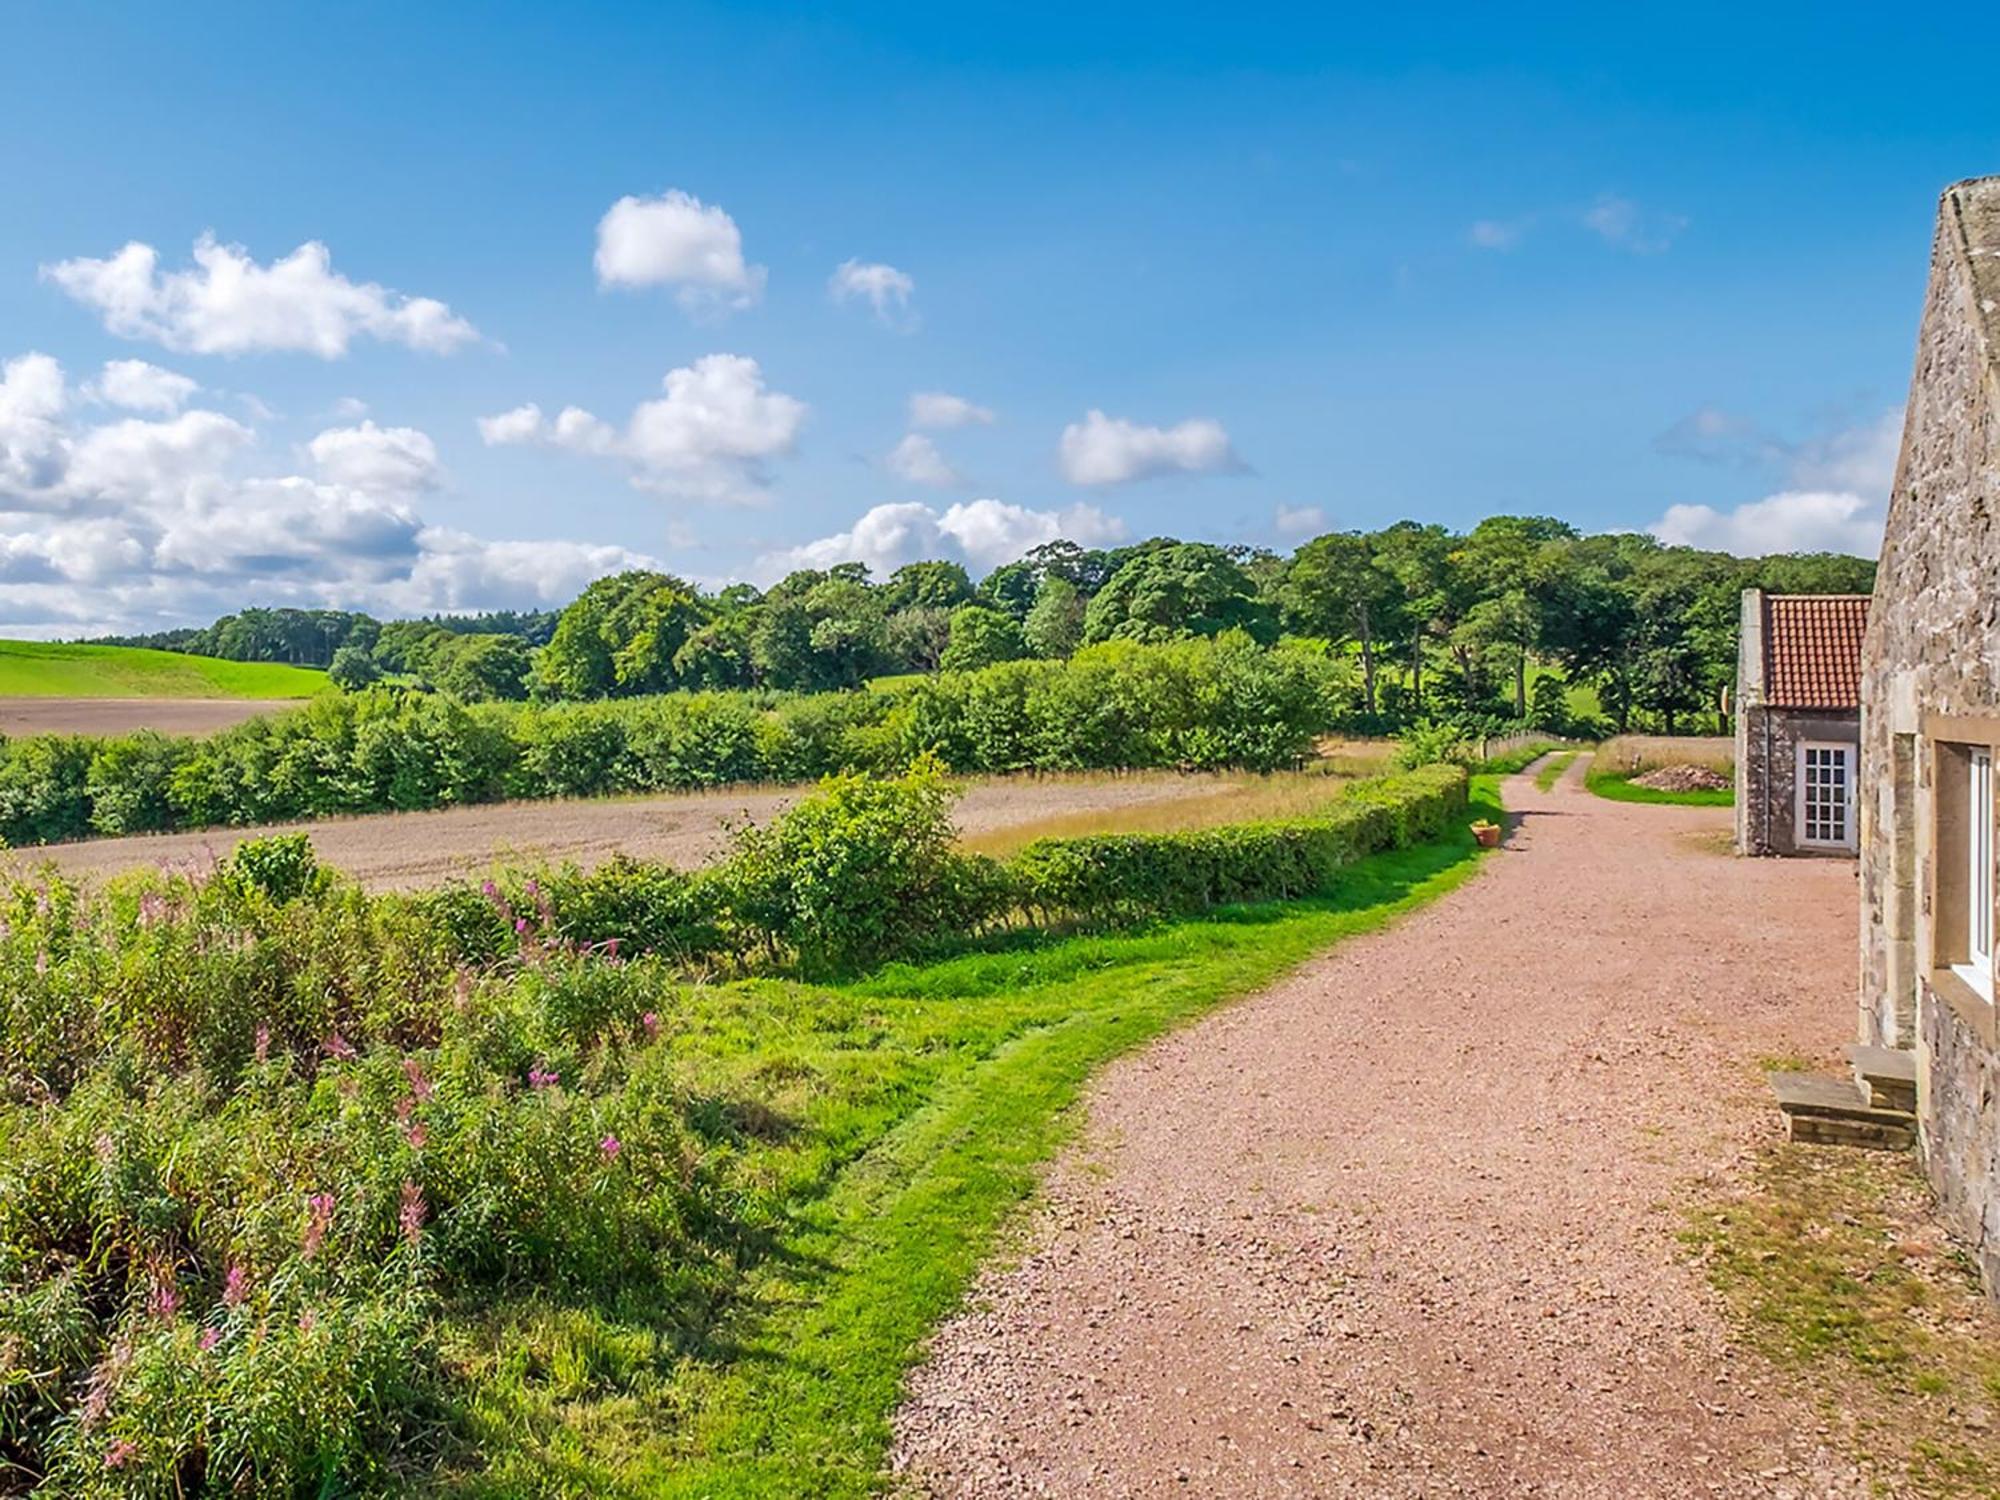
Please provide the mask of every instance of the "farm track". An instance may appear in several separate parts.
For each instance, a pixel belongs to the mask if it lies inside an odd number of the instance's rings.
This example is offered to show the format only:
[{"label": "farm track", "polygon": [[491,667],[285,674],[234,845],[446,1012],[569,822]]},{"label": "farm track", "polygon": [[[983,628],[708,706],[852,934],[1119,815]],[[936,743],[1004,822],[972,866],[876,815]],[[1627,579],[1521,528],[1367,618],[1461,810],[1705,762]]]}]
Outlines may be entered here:
[{"label": "farm track", "polygon": [[988,1270],[912,1378],[892,1462],[910,1484],[940,1496],[1851,1496],[1868,1490],[1795,1380],[1734,1344],[1717,1301],[1675,1240],[1695,1177],[1729,1174],[1753,1144],[1778,1133],[1753,1060],[1761,1054],[1831,1055],[1849,1033],[1854,977],[1853,868],[1838,861],[1736,860],[1716,851],[1728,810],[1618,804],[1582,792],[1583,757],[1546,793],[1525,773],[1507,783],[1508,842],[1469,885],[1382,932],[1345,943],[1285,981],[1113,1065],[1087,1097],[1081,1142],[1057,1164],[1021,1230],[1020,1258]]},{"label": "farm track", "polygon": [[[102,875],[139,865],[202,862],[226,854],[243,838],[296,830],[309,833],[321,860],[376,890],[421,888],[485,869],[496,863],[571,860],[589,867],[619,852],[690,868],[708,862],[724,850],[731,822],[769,819],[809,788],[745,788],[668,796],[508,803],[420,812],[369,815],[233,829],[96,840],[13,851],[6,857],[17,873],[51,862],[70,875]],[[971,838],[1015,826],[1192,797],[1211,797],[1227,781],[1216,777],[1137,774],[1126,776],[972,781],[954,813],[960,831]]]}]

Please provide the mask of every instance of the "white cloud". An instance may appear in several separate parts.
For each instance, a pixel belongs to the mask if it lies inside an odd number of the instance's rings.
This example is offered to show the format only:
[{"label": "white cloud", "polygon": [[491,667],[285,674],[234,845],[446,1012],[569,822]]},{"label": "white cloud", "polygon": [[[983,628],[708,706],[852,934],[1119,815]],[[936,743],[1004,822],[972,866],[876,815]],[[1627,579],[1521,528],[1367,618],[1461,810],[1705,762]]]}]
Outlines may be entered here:
[{"label": "white cloud", "polygon": [[764,266],[745,264],[740,230],[728,213],[677,189],[655,198],[621,197],[598,222],[595,267],[601,287],[672,286],[682,307],[693,314],[716,314],[748,307],[760,299],[767,275]]},{"label": "white cloud", "polygon": [[977,405],[963,397],[943,392],[917,392],[908,399],[909,421],[914,428],[949,429],[970,425],[991,425],[995,420],[995,414],[991,409]]},{"label": "white cloud", "polygon": [[1059,461],[1065,478],[1078,485],[1114,485],[1175,472],[1206,473],[1238,470],[1243,468],[1222,425],[1211,419],[1191,419],[1165,429],[1112,418],[1093,408],[1082,422],[1068,425],[1060,436]]},{"label": "white cloud", "polygon": [[1801,488],[1830,488],[1857,492],[1865,496],[1886,498],[1892,485],[1900,450],[1905,418],[1904,408],[1886,409],[1876,420],[1837,430],[1795,446],[1791,454],[1792,481]]},{"label": "white cloud", "polygon": [[892,473],[908,482],[949,489],[962,483],[962,478],[943,456],[933,441],[921,433],[909,433],[887,455],[886,463]]},{"label": "white cloud", "polygon": [[341,396],[333,404],[329,414],[335,418],[347,421],[354,421],[366,416],[370,409],[367,402],[354,396]]},{"label": "white cloud", "polygon": [[200,388],[194,379],[144,361],[134,359],[109,361],[89,392],[95,399],[130,410],[170,414],[177,413]]},{"label": "white cloud", "polygon": [[1661,541],[1748,556],[1801,551],[1834,551],[1872,558],[1879,552],[1884,521],[1883,508],[1851,493],[1820,491],[1785,491],[1723,511],[1701,504],[1676,504],[1647,529]]},{"label": "white cloud", "polygon": [[630,466],[633,486],[681,498],[744,502],[763,498],[768,461],[791,453],[808,410],[805,404],[786,394],[767,390],[757,361],[741,355],[712,354],[668,373],[663,380],[666,395],[636,407],[622,432],[582,408],[566,407],[551,424],[533,403],[478,421],[482,439],[490,445],[538,442],[592,455],[621,458]]},{"label": "white cloud", "polygon": [[1099,545],[1124,539],[1124,522],[1086,504],[1059,512],[1034,510],[989,498],[952,505],[942,512],[918,502],[879,505],[864,513],[848,530],[760,557],[753,572],[769,582],[799,568],[826,568],[841,562],[862,561],[878,576],[885,576],[905,563],[934,557],[962,560],[975,575],[1014,560],[1041,543],[1064,537],[1084,545]]},{"label": "white cloud", "polygon": [[367,608],[395,613],[544,604],[565,600],[598,573],[653,561],[626,549],[560,541],[488,541],[427,523],[413,503],[437,475],[435,445],[415,429],[361,426],[324,431],[308,447],[317,475],[254,472],[256,435],[226,414],[196,407],[166,417],[93,420],[91,405],[73,400],[59,363],[31,354],[0,365],[0,627],[14,634],[51,635],[141,630],[208,619],[250,603]]},{"label": "white cloud", "polygon": [[344,355],[354,339],[366,337],[442,354],[479,338],[476,330],[439,300],[401,295],[373,283],[354,283],[332,269],[327,246],[314,240],[267,266],[258,265],[241,246],[222,244],[206,234],[194,246],[195,268],[161,273],[156,249],[135,240],[107,259],[78,258],[43,267],[42,274],[70,296],[99,312],[108,331],[124,337],[150,339],[176,351],[209,354],[279,351],[307,352],[329,360]]},{"label": "white cloud", "polygon": [[1290,507],[1280,501],[1275,510],[1274,528],[1281,537],[1291,538],[1317,536],[1326,530],[1326,521],[1323,509],[1317,506]]},{"label": "white cloud", "polygon": [[312,439],[307,448],[321,477],[329,483],[380,493],[413,494],[437,487],[441,475],[434,441],[422,431],[407,427],[383,428],[366,419],[357,427],[326,429]]},{"label": "white cloud", "polygon": [[889,326],[911,327],[910,302],[915,290],[914,280],[909,274],[884,263],[865,263],[851,259],[838,266],[829,281],[829,293],[837,303],[860,299],[869,302],[877,319]]},{"label": "white cloud", "polygon": [[1476,248],[1499,251],[1507,251],[1516,248],[1524,239],[1528,225],[1526,220],[1510,220],[1483,219],[1473,222],[1468,231],[1469,242]]},{"label": "white cloud", "polygon": [[1609,245],[1638,254],[1655,254],[1666,251],[1689,223],[1685,216],[1646,209],[1632,199],[1613,194],[1603,194],[1581,215],[1581,224]]}]

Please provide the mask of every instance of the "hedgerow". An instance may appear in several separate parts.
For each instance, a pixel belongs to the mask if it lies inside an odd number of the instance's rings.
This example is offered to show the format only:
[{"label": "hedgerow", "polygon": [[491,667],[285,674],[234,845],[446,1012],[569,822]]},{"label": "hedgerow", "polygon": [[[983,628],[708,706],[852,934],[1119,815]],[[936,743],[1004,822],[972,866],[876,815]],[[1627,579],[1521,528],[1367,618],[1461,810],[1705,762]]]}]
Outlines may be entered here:
[{"label": "hedgerow", "polygon": [[1332,723],[1339,690],[1330,664],[1309,652],[1264,649],[1240,635],[1155,646],[1116,642],[1083,651],[1067,661],[1017,661],[914,680],[895,689],[790,697],[748,692],[702,692],[558,705],[466,704],[445,696],[387,687],[317,699],[304,708],[265,716],[201,740],[145,733],[109,738],[46,736],[10,741],[0,753],[0,838],[19,846],[88,837],[523,799],[687,790],[748,781],[806,782],[841,770],[896,773],[928,754],[958,773],[1178,767],[1268,770],[1299,764]]},{"label": "hedgerow", "polygon": [[[87,891],[49,871],[0,889],[0,1489],[83,1495],[348,1493],[406,1488],[450,1449],[479,1367],[463,1360],[465,1329],[526,1288],[547,1305],[645,1309],[650,1358],[696,1349],[782,1224],[784,1203],[740,1151],[747,1132],[783,1127],[713,1091],[672,1043],[702,967],[853,969],[1031,923],[1105,924],[1323,890],[1363,854],[1437,836],[1464,812],[1466,773],[1442,765],[1334,792],[1314,817],[1187,833],[1044,841],[1001,863],[953,847],[944,769],[926,759],[895,780],[843,773],[711,869],[687,873],[633,861],[505,875],[422,895],[371,895],[318,866],[303,835],[251,841],[210,871],[134,871]],[[868,1047],[868,1018],[855,1016],[855,1048]]]}]

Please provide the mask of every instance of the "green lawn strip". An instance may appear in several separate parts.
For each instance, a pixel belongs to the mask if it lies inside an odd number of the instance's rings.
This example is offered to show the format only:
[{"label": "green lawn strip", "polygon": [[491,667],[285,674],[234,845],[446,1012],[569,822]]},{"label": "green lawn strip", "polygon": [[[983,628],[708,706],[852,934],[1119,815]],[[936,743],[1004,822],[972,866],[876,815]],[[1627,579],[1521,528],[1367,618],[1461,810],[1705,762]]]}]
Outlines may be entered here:
[{"label": "green lawn strip", "polygon": [[1700,806],[1732,806],[1734,801],[1733,789],[1714,789],[1677,792],[1637,786],[1631,783],[1633,776],[1646,773],[1601,771],[1593,765],[1585,775],[1586,788],[1591,792],[1605,799],[1636,803]]},{"label": "green lawn strip", "polygon": [[306,698],[327,688],[325,673],[282,664],[232,661],[145,648],[0,640],[0,696],[215,698]]},{"label": "green lawn strip", "polygon": [[1909,1154],[1844,1151],[1785,1144],[1761,1152],[1744,1181],[1727,1196],[1705,1195],[1691,1210],[1684,1240],[1696,1253],[1744,1339],[1772,1360],[1798,1371],[1827,1415],[1831,1431],[1865,1458],[1886,1492],[1929,1496],[2000,1495],[2000,1447],[1987,1424],[2000,1398],[2000,1326],[1967,1259],[1941,1234],[1927,1185]]},{"label": "green lawn strip", "polygon": [[1552,755],[1547,763],[1536,775],[1535,783],[1538,789],[1545,792],[1550,791],[1575,759],[1578,752],[1567,751]]},{"label": "green lawn strip", "polygon": [[[1000,1229],[1077,1123],[1070,1106],[1101,1064],[1228,999],[1258,990],[1337,940],[1374,929],[1462,884],[1478,867],[1474,843],[1462,832],[1441,843],[1368,858],[1345,874],[1337,891],[1317,900],[1240,908],[1128,935],[1079,937],[889,970],[845,986],[725,985],[688,1051],[724,1056],[713,1081],[810,1078],[791,1099],[793,1136],[771,1158],[772,1191],[793,1205],[777,1251],[750,1274],[736,1312],[660,1378],[594,1382],[623,1388],[602,1398],[575,1369],[617,1368],[639,1335],[587,1314],[540,1309],[522,1313],[505,1332],[513,1352],[483,1371],[472,1424],[488,1464],[456,1487],[464,1494],[579,1493],[720,1497],[871,1494],[878,1486],[903,1379],[932,1328],[957,1306]],[[1500,818],[1496,779],[1475,778],[1471,815]]]},{"label": "green lawn strip", "polygon": [[1560,748],[1562,742],[1552,739],[1532,741],[1489,758],[1477,764],[1475,769],[1484,774],[1497,777],[1516,774],[1550,751]]}]

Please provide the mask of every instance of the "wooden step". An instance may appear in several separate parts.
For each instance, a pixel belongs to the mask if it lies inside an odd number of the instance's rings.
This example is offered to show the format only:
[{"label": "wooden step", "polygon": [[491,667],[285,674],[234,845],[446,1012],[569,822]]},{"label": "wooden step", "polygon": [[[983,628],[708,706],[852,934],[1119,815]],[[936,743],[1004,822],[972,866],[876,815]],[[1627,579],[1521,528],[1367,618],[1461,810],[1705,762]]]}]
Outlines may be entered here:
[{"label": "wooden step", "polygon": [[1913,1052],[1883,1047],[1856,1044],[1847,1049],[1854,1076],[1876,1107],[1914,1112],[1916,1108],[1916,1064]]},{"label": "wooden step", "polygon": [[1916,1122],[1913,1112],[1878,1107],[1858,1083],[1838,1077],[1781,1071],[1767,1074],[1767,1079],[1787,1122],[1789,1139],[1800,1142],[1891,1150],[1907,1149],[1915,1142]]}]

